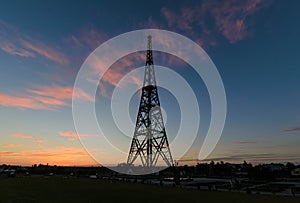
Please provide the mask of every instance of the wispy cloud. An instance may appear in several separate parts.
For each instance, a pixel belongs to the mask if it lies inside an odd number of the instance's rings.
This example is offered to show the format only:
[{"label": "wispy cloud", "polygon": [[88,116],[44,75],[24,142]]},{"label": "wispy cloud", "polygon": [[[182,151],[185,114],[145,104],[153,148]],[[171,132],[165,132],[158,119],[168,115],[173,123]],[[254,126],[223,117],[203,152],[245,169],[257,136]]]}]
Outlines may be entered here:
[{"label": "wispy cloud", "polygon": [[44,57],[52,61],[60,64],[67,65],[70,63],[69,59],[64,53],[53,47],[59,47],[56,45],[46,45],[42,40],[38,40],[38,37],[34,38],[24,33],[14,26],[0,19],[0,48],[7,53],[13,55],[17,55],[23,57],[36,57],[39,55]]},{"label": "wispy cloud", "polygon": [[[23,109],[40,109],[55,110],[59,107],[65,106],[69,106],[72,98],[73,91],[73,87],[69,86],[65,86],[51,85],[47,86],[35,85],[33,86],[35,87],[26,89],[27,94],[21,93],[16,95],[0,94],[0,105],[5,106],[15,107]],[[80,89],[76,89],[74,96],[75,99],[79,99],[83,100],[94,101],[94,98]]]},{"label": "wispy cloud", "polygon": [[16,153],[9,151],[0,151],[0,156],[4,156],[2,157],[9,156],[16,156]]},{"label": "wispy cloud", "polygon": [[90,28],[86,28],[83,30],[81,32],[78,36],[79,36],[80,40],[74,36],[73,39],[76,45],[86,46],[93,50],[96,48],[102,43],[108,39],[109,39],[108,35],[106,33],[102,32],[94,27],[88,27]]},{"label": "wispy cloud", "polygon": [[217,2],[207,4],[207,9],[211,9],[211,13],[216,21],[216,27],[218,31],[232,43],[239,41],[251,35],[252,34],[250,28],[252,22],[247,21],[247,18],[259,11],[269,6],[271,1],[254,0],[241,2],[237,0],[232,0],[230,1],[225,1],[221,3]]},{"label": "wispy cloud", "polygon": [[[145,63],[145,53],[138,53],[133,53],[116,61],[112,66],[109,63],[108,59],[101,59],[93,53],[90,56],[89,60],[87,61],[92,68],[92,71],[89,73],[91,77],[89,80],[90,82],[99,84],[99,89],[102,96],[109,97],[110,91],[110,87],[115,87],[123,76],[130,71],[137,67],[143,66]],[[97,28],[93,26],[83,28],[79,33],[71,35],[69,38],[65,39],[68,43],[80,52],[82,56],[86,56],[93,50],[110,37],[107,34]],[[94,76],[100,74],[103,76],[101,82],[93,80]],[[133,78],[132,82],[136,84],[137,83],[141,83],[139,78]],[[110,53],[113,56],[118,54],[118,50],[114,50],[114,52]],[[145,42],[145,48],[146,46],[146,40]]]},{"label": "wispy cloud", "polygon": [[3,148],[13,148],[21,146],[21,144],[3,144],[3,146],[2,144]]},{"label": "wispy cloud", "polygon": [[85,59],[91,52],[92,51],[104,42],[110,38],[109,35],[101,30],[90,24],[91,25],[82,28],[77,32],[69,36],[63,38],[63,42],[69,47],[72,48],[73,53],[71,55],[77,56],[73,58],[76,60],[77,58],[82,63]]},{"label": "wispy cloud", "polygon": [[[120,59],[110,66],[106,60],[107,59],[102,59],[93,53],[90,57],[88,62],[92,69],[90,73],[91,77],[97,74],[102,74],[101,82],[99,82],[99,87],[101,95],[106,96],[104,97],[109,97],[111,92],[109,87],[115,87],[125,88],[127,84],[134,84],[138,86],[138,87],[142,87],[143,82],[143,78],[137,75],[131,74],[130,80],[124,82],[122,87],[121,87],[119,83],[122,78],[128,73],[134,69],[138,67],[142,67],[145,65],[146,55],[145,51],[136,52],[126,56]],[[158,65],[175,68],[181,67],[185,67],[186,65],[184,61],[172,55],[164,53],[154,52],[155,64]],[[157,36],[156,40],[160,40],[162,44],[163,43],[167,44],[169,40],[160,38],[160,36]],[[89,81],[93,83],[98,83],[98,81]],[[116,50],[116,53],[111,53],[111,55],[118,54]],[[145,41],[145,48],[146,50],[146,39]]]},{"label": "wispy cloud", "polygon": [[48,140],[36,139],[34,139],[34,142],[37,143],[43,143],[48,142]]},{"label": "wispy cloud", "polygon": [[59,135],[66,137],[76,137],[89,136],[88,134],[79,134],[75,132],[59,132]]},{"label": "wispy cloud", "polygon": [[5,106],[15,107],[20,108],[40,109],[48,109],[46,105],[44,105],[36,100],[36,99],[28,97],[23,96],[21,97],[8,95],[4,94],[0,94],[0,105]]},{"label": "wispy cloud", "polygon": [[283,155],[270,153],[257,153],[255,154],[244,154],[232,155],[216,157],[212,157],[205,160],[203,161],[211,161],[209,160],[220,161],[238,162],[242,162],[244,160],[248,161],[246,162],[257,163],[263,163],[278,162],[282,162],[291,161],[298,162],[300,161],[299,156],[292,154],[287,154]]},{"label": "wispy cloud", "polygon": [[89,134],[79,134],[75,132],[67,131],[63,131],[65,132],[60,132],[58,133],[60,136],[67,137],[68,140],[71,141],[78,139],[80,137],[92,136]]},{"label": "wispy cloud", "polygon": [[[61,47],[48,41],[40,40],[40,37],[33,37],[21,31],[17,27],[0,20],[0,48],[10,54],[25,57],[36,57],[41,56],[49,60],[66,67],[72,66],[75,61],[81,64],[87,55],[98,46],[109,38],[108,34],[92,25],[84,28],[80,31],[62,39],[61,44],[71,48],[67,54],[63,52]],[[21,94],[13,95],[2,95],[3,102],[0,101],[0,105],[20,107],[21,108],[44,109],[55,109],[60,106],[66,106],[69,104],[64,100],[71,95],[72,89],[60,89],[54,85],[46,89],[47,87],[34,86],[34,88],[27,89],[26,91],[34,95],[25,95]],[[99,84],[99,88],[102,95],[108,97],[111,92],[109,90],[110,86],[115,87],[123,76],[131,70],[137,67],[143,66],[145,63],[145,53],[138,52],[125,57],[119,60],[104,73],[102,80]],[[62,72],[67,75],[75,76],[75,71],[70,68],[66,68],[58,70],[54,73],[42,73],[42,76],[49,78],[50,77],[56,80],[64,80],[67,76],[62,77],[60,73]],[[108,61],[99,60],[97,57],[93,57],[93,59],[89,61],[95,70],[90,74],[94,75],[104,71]],[[76,94],[75,97],[82,98],[92,101],[92,97],[81,90],[75,90]],[[142,78],[133,77],[131,82],[138,85],[142,83]],[[173,62],[179,61],[175,59],[170,59],[170,57],[161,57],[165,63],[168,60]],[[153,26],[158,23],[149,18],[147,24]],[[57,95],[61,92],[63,95]],[[12,100],[16,101],[11,103],[10,102]]]},{"label": "wispy cloud", "polygon": [[[102,74],[101,82],[99,83],[99,87],[102,95],[104,96],[108,96],[108,86],[110,85],[114,87],[118,86],[118,84],[121,78],[127,73],[137,67],[143,66],[145,62],[145,53],[137,52],[136,52],[120,59],[111,66],[109,66],[109,62],[104,59],[100,59],[98,56],[92,54],[89,59],[88,63],[92,67],[92,71],[89,73],[91,77],[96,74]],[[127,81],[134,84],[141,85],[142,83],[140,78],[133,76],[132,75],[131,81]],[[97,81],[91,81],[92,83],[95,82],[99,82]],[[114,54],[118,54],[116,53],[111,53]]]},{"label": "wispy cloud", "polygon": [[[72,35],[71,36],[62,38],[61,45],[71,47],[67,54],[63,52],[62,46],[40,39],[42,37],[34,37],[23,32],[15,26],[4,21],[0,20],[0,48],[8,54],[24,57],[37,57],[41,56],[60,65],[64,65],[65,68],[57,70],[56,73],[40,73],[44,77],[50,78],[61,81],[64,78],[65,83],[65,78],[74,77],[76,73],[70,66],[76,63],[82,63],[87,55],[103,42],[109,38],[108,35],[97,28],[91,25]],[[0,100],[0,105],[20,107],[21,108],[44,109],[52,109],[58,106],[66,106],[67,102],[62,100],[71,98],[73,89],[70,87],[62,89],[54,85],[47,89],[44,87],[37,86],[33,89],[27,89],[28,92],[32,93],[36,96],[39,95],[44,97],[33,97],[31,95],[29,99],[27,95],[2,95],[2,103]],[[112,70],[107,72],[106,76],[104,78],[104,82],[115,85],[117,80],[122,77],[122,72]],[[91,101],[95,100],[92,97],[81,90],[76,90],[74,96],[81,99],[81,97]],[[101,88],[104,93],[105,84]],[[10,103],[11,99],[16,102]],[[64,95],[57,95],[61,93]],[[63,73],[63,77],[60,74]],[[46,95],[41,95],[45,93]]]},{"label": "wispy cloud", "polygon": [[16,55],[24,57],[35,57],[35,54],[34,53],[19,47],[15,47],[17,46],[12,43],[7,41],[3,41],[5,42],[0,43],[0,48],[4,51],[12,55]]},{"label": "wispy cloud", "polygon": [[23,46],[23,47],[33,51],[47,58],[48,59],[53,61],[64,65],[68,65],[69,63],[69,59],[62,53],[47,45],[40,41],[36,41],[32,40],[31,42],[21,39],[20,38],[20,42]]},{"label": "wispy cloud", "polygon": [[244,39],[252,35],[253,31],[251,27],[255,22],[250,18],[258,12],[266,8],[271,4],[270,0],[263,1],[261,0],[257,0],[241,1],[237,0],[219,1],[214,0],[210,1],[205,1],[193,6],[184,6],[176,10],[165,7],[160,10],[167,22],[169,28],[182,31],[192,37],[197,38],[199,42],[209,46],[216,44],[216,39],[219,34],[223,35],[230,43],[234,43]]},{"label": "wispy cloud", "polygon": [[[42,143],[48,142],[48,140],[41,139],[35,138],[35,136],[23,134],[21,133],[17,133],[13,134],[14,136],[14,137],[22,139],[29,139],[33,140],[33,142],[41,144]],[[19,145],[13,145],[12,143],[11,147],[12,147],[21,146]],[[8,144],[7,146],[9,146]]]},{"label": "wispy cloud", "polygon": [[[51,97],[57,99],[71,99],[72,97],[73,92],[74,88],[70,86],[64,86],[52,85],[48,86],[42,85],[34,85],[34,87],[30,89],[27,89],[26,91],[34,94],[37,95],[45,97]],[[75,98],[80,99],[85,99],[90,101],[94,101],[93,97],[90,95],[89,95],[82,90],[81,89],[77,89],[76,91],[76,95],[74,95]]]},{"label": "wispy cloud", "polygon": [[22,133],[17,133],[13,135],[17,138],[26,139],[33,139],[33,136],[29,135],[21,134]]},{"label": "wispy cloud", "polygon": [[282,131],[282,132],[286,133],[293,132],[300,132],[300,127],[292,127],[294,128],[289,128]]}]

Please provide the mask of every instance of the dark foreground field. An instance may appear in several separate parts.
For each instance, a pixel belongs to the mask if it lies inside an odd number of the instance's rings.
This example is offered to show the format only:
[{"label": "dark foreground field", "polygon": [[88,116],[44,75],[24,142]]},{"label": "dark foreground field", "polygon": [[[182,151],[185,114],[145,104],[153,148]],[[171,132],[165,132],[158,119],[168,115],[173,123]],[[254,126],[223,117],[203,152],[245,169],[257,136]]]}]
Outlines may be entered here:
[{"label": "dark foreground field", "polygon": [[47,177],[42,176],[38,177],[30,176],[32,177],[0,178],[0,202],[86,202],[180,202],[184,203],[201,202],[207,202],[254,203],[267,203],[288,202],[286,203],[300,202],[300,198],[257,195],[251,195],[229,192],[214,192],[193,190],[168,187],[164,187],[156,185],[148,185],[129,183],[112,183],[109,181],[93,179],[81,178]]}]

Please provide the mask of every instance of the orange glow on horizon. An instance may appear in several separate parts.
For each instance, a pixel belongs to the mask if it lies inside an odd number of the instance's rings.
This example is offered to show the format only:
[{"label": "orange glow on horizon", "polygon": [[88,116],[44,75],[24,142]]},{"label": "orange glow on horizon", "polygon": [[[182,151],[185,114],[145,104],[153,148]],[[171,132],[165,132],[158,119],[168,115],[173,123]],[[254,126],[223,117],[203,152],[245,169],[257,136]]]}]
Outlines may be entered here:
[{"label": "orange glow on horizon", "polygon": [[8,164],[15,165],[30,166],[34,164],[47,164],[51,165],[70,166],[84,166],[99,165],[84,149],[80,148],[68,147],[70,148],[62,147],[58,147],[58,148],[42,150],[35,150],[13,151],[0,151],[1,160],[0,164]]}]

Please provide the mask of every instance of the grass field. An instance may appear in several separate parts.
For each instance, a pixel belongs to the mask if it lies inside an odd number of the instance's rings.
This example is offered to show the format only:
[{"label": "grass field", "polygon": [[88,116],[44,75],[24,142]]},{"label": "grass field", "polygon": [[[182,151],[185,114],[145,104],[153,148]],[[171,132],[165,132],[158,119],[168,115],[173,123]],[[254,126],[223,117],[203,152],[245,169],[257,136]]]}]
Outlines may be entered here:
[{"label": "grass field", "polygon": [[29,177],[0,178],[0,202],[70,202],[154,202],[181,202],[186,203],[191,202],[208,202],[253,203],[269,203],[285,202],[288,203],[300,202],[300,198],[257,195],[251,195],[229,192],[214,192],[193,190],[169,187],[165,187],[154,185],[148,185],[129,183],[112,183],[109,181],[84,178],[70,178],[56,177],[33,176]]}]

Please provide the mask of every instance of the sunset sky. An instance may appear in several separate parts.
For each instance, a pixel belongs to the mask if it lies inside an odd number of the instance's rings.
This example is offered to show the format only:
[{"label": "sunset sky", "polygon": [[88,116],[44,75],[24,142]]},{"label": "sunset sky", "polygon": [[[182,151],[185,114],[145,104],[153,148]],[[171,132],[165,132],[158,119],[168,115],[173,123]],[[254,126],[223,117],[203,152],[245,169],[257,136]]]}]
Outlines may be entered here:
[{"label": "sunset sky", "polygon": [[[88,132],[76,134],[72,116],[72,94],[74,82],[78,71],[88,55],[103,42],[120,34],[134,30],[154,28],[167,30],[179,33],[198,43],[208,54],[218,69],[223,81],[227,98],[227,118],[222,136],[217,146],[207,160],[238,162],[245,160],[253,163],[282,162],[290,161],[300,163],[299,151],[300,139],[300,24],[299,1],[260,0],[196,1],[125,1],[7,1],[3,0],[0,5],[0,158],[0,164],[30,165],[34,164],[81,165],[95,165],[99,164],[85,151],[78,137],[84,138],[98,136]],[[201,109],[201,123],[198,138],[184,159],[197,159],[203,137],[208,127],[210,108],[208,94],[200,78],[195,78],[192,69],[178,59],[162,53],[154,53],[154,64],[171,68],[184,77],[194,90]],[[95,102],[98,120],[106,123],[107,128],[104,133],[117,135],[116,131],[112,130],[108,114],[104,107],[108,105],[115,86],[126,72],[142,66],[145,62],[144,53],[138,53],[122,59],[115,63],[99,85]],[[169,92],[161,88],[160,93],[161,104],[168,116],[166,127],[171,140],[176,133],[179,120],[175,117],[178,105]],[[130,115],[135,122],[139,98],[136,94],[130,107]],[[82,90],[74,99],[94,101],[93,97]],[[123,162],[110,153],[105,153],[107,159],[114,163]],[[121,148],[128,152],[130,143],[125,143]]]}]

